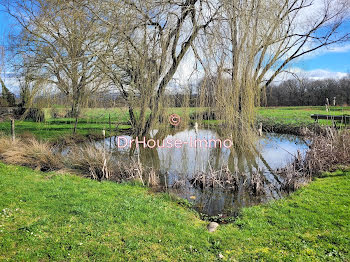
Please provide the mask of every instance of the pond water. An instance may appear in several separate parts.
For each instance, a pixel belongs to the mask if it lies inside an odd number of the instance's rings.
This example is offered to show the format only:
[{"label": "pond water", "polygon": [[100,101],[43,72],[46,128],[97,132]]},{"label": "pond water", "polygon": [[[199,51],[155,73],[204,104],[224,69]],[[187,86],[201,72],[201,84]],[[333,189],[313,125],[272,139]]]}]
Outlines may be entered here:
[{"label": "pond water", "polygon": [[[211,216],[227,216],[236,215],[241,207],[255,205],[283,197],[286,193],[282,191],[283,178],[276,175],[273,171],[290,163],[298,153],[304,154],[308,148],[305,142],[297,136],[269,133],[259,139],[256,143],[256,152],[252,154],[233,154],[228,141],[215,147],[215,140],[219,138],[218,134],[213,130],[199,129],[201,130],[189,129],[163,137],[157,145],[165,147],[148,148],[144,149],[142,144],[133,151],[132,155],[138,155],[144,165],[151,166],[159,172],[162,184],[167,187],[169,191],[191,202],[198,212]],[[194,176],[199,173],[207,174],[214,170],[220,170],[228,167],[232,172],[236,171],[240,174],[245,174],[248,178],[253,176],[254,172],[260,172],[264,178],[263,189],[263,194],[252,194],[251,190],[247,190],[245,183],[249,183],[249,179],[243,180],[238,186],[237,190],[230,190],[219,187],[204,188],[190,183]],[[99,144],[105,143],[105,147],[119,152],[130,153],[129,143],[132,138],[128,136],[107,138],[104,142],[100,140]],[[157,130],[152,135],[155,141]],[[172,147],[168,141],[172,141]],[[153,140],[150,146],[154,145]],[[174,141],[178,141],[176,145]]]}]

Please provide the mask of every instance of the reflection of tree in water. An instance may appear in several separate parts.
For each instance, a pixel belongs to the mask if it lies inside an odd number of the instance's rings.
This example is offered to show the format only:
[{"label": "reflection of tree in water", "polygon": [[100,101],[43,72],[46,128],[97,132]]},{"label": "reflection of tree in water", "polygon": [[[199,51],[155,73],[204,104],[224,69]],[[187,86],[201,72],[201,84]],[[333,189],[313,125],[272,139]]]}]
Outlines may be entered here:
[{"label": "reflection of tree in water", "polygon": [[[135,145],[129,150],[128,154],[135,158],[139,158],[144,167],[151,167],[161,175],[161,182],[181,197],[186,198],[194,203],[201,210],[206,213],[231,212],[235,213],[241,207],[262,203],[268,199],[282,196],[280,191],[284,180],[275,174],[273,169],[269,164],[269,160],[264,159],[262,153],[265,143],[265,139],[260,144],[258,138],[241,134],[239,140],[233,140],[233,147],[229,149],[211,146],[211,148],[191,148],[187,145],[177,148],[145,148],[141,144],[137,149]],[[201,129],[197,132],[192,129],[177,132],[173,129],[159,129],[151,133],[151,138],[162,143],[163,140],[168,139],[174,140],[178,139],[183,141],[191,136],[193,140],[197,139],[216,139],[220,138],[223,141],[232,136],[222,131],[216,131],[211,130]],[[237,183],[237,189],[217,187],[202,188],[192,185],[191,181],[197,171],[201,172],[209,177],[220,170],[228,168],[232,175]],[[177,190],[171,188],[179,179],[183,181]],[[276,143],[290,141],[276,136]],[[297,145],[293,142],[287,142],[295,146]],[[259,191],[256,185],[260,186]],[[271,135],[272,140],[275,137]],[[232,210],[227,212],[223,210]],[[195,195],[195,199],[191,198]]]}]

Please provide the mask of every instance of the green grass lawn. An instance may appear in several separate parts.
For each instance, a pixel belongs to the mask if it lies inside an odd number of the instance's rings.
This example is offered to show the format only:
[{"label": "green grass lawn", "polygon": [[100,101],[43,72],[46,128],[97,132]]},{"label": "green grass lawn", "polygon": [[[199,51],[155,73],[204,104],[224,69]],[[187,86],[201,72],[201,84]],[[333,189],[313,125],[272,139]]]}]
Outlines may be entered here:
[{"label": "green grass lawn", "polygon": [[285,199],[258,206],[243,209],[240,217],[233,223],[219,227],[217,232],[210,234],[206,231],[206,223],[200,220],[195,213],[178,204],[166,194],[153,194],[141,186],[108,182],[99,182],[71,175],[38,172],[27,168],[0,164],[0,260],[23,261],[89,261],[216,261],[220,252],[224,256],[223,260],[240,261],[350,261],[350,172],[340,171],[318,179]]},{"label": "green grass lawn", "polygon": [[[350,114],[350,107],[332,107],[330,112],[326,112],[324,107],[278,107],[274,108],[257,108],[258,120],[268,126],[289,126],[294,127],[309,126],[314,124],[314,120],[309,117],[313,114],[326,114],[335,115]],[[101,135],[103,129],[107,130],[107,135],[109,135],[109,115],[111,118],[112,131],[117,127],[122,131],[131,127],[128,123],[129,117],[127,108],[111,108],[107,109],[99,108],[92,108],[90,109],[84,109],[82,117],[79,120],[77,133],[84,136],[91,134],[96,134]],[[29,121],[16,121],[16,134],[31,133],[39,139],[50,140],[56,140],[63,136],[72,135],[75,120],[71,118],[51,118],[49,109],[45,109],[46,121],[43,123],[37,123]],[[206,108],[167,108],[169,115],[175,113],[183,117],[197,111],[202,111]],[[0,122],[0,130],[6,134],[10,134],[10,121]],[[213,126],[217,125],[218,121],[214,120],[203,121],[205,126]],[[332,125],[331,121],[324,120],[320,120],[320,125]],[[59,108],[63,115],[64,108]],[[116,133],[112,132],[112,136]]]},{"label": "green grass lawn", "polygon": [[[77,133],[83,136],[92,135],[101,135],[104,128],[109,136],[109,116],[111,120],[111,135],[117,134],[116,129],[117,125],[120,132],[131,127],[128,123],[129,119],[128,110],[127,108],[110,108],[106,109],[100,108],[88,108],[83,110],[82,116],[79,120],[77,128]],[[16,121],[15,125],[16,133],[17,135],[26,134],[33,134],[37,139],[50,140],[56,140],[63,137],[72,135],[75,122],[75,119],[71,118],[52,118],[50,115],[50,109],[44,109],[46,122],[39,123],[30,121]],[[195,108],[169,108],[169,114],[176,113],[182,116],[190,113],[196,110]],[[10,121],[0,122],[0,131],[8,135],[11,131],[11,125]],[[67,109],[63,108],[56,109],[62,113]]]},{"label": "green grass lawn", "polygon": [[[109,114],[111,117],[111,133],[112,135],[116,134],[116,127],[119,122],[118,129],[121,130],[131,127],[125,123],[128,121],[128,113],[126,109],[114,108],[116,109],[103,109],[95,108],[93,109],[85,109],[84,113],[78,123],[77,133],[80,135],[85,136],[93,134],[102,135],[102,131],[104,128],[109,136]],[[41,123],[29,121],[16,121],[15,124],[16,133],[20,135],[23,134],[33,134],[36,138],[46,140],[55,140],[67,136],[72,135],[75,122],[75,119],[71,118],[51,118],[48,109],[45,109],[46,121]],[[6,134],[10,134],[11,130],[11,126],[10,121],[0,122],[0,131]],[[60,108],[61,112],[66,109]]]},{"label": "green grass lawn", "polygon": [[[258,112],[258,117],[263,118],[261,119],[269,120],[277,124],[282,124],[298,126],[306,126],[314,123],[315,121],[309,117],[313,114],[336,115],[342,115],[346,114],[350,115],[350,107],[331,107],[329,112],[326,113],[325,106],[314,106],[310,107],[277,107],[259,108],[257,112]],[[329,125],[333,123],[329,120],[319,120],[320,125]]]},{"label": "green grass lawn", "polygon": [[[16,135],[22,135],[31,134],[40,139],[47,140],[52,140],[67,136],[73,133],[74,124],[66,123],[55,123],[53,122],[39,123],[28,121],[16,121],[15,124]],[[102,130],[106,129],[108,135],[108,124],[97,124],[79,123],[78,130],[78,134],[85,136],[91,134],[97,134],[102,135]],[[10,121],[0,122],[0,130],[6,134],[10,134]]]}]

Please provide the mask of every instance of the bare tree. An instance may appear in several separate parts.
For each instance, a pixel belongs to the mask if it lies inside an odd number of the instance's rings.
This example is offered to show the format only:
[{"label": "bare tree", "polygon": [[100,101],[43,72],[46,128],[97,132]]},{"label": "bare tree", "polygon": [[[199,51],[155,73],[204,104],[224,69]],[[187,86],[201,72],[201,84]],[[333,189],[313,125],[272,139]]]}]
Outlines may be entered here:
[{"label": "bare tree", "polygon": [[202,66],[209,79],[215,79],[215,91],[204,91],[199,93],[215,95],[214,101],[209,102],[217,107],[223,120],[231,127],[238,127],[242,129],[253,126],[255,106],[259,104],[261,91],[273,81],[287,66],[290,62],[302,56],[324,47],[349,40],[349,33],[338,32],[349,10],[349,2],[345,0],[281,0],[169,0],[165,1],[145,0],[104,0],[95,2],[88,0],[62,1],[56,0],[0,0],[7,10],[23,28],[16,51],[22,56],[21,63],[30,72],[34,72],[29,79],[41,78],[46,80],[48,85],[55,85],[72,100],[72,115],[77,116],[83,99],[105,85],[106,79],[120,92],[129,108],[130,121],[135,135],[146,135],[155,125],[163,111],[165,91],[190,49]]},{"label": "bare tree", "polygon": [[[215,18],[218,8],[209,1],[198,0],[166,1],[139,0],[135,1],[107,1],[103,2],[107,9],[104,13],[98,15],[108,28],[107,33],[110,37],[104,37],[106,51],[100,58],[105,72],[127,102],[129,107],[130,120],[136,135],[146,135],[159,117],[162,100],[166,87],[172,79],[183,59],[200,32],[206,29]],[[136,115],[135,111],[136,107],[140,107],[140,114]]]},{"label": "bare tree", "polygon": [[30,81],[45,81],[47,86],[54,86],[71,99],[71,116],[78,117],[83,99],[96,91],[102,86],[103,80],[96,64],[96,48],[100,45],[97,19],[92,16],[87,7],[90,3],[84,0],[69,1],[49,0],[42,0],[14,1],[2,0],[1,2],[11,16],[15,18],[23,31],[17,36],[15,50],[17,55],[16,66],[26,72],[31,72],[30,76],[27,76],[24,82]]}]

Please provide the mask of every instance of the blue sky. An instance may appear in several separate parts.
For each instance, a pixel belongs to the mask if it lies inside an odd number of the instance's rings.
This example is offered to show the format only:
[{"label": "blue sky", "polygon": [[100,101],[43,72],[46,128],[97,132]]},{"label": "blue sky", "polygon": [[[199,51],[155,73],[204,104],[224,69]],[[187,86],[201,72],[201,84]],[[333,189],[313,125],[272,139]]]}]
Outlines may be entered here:
[{"label": "blue sky", "polygon": [[7,34],[9,32],[10,28],[10,21],[9,16],[5,13],[0,11],[0,39],[2,39],[4,34]]},{"label": "blue sky", "polygon": [[[317,51],[311,55],[305,56],[289,65],[293,72],[302,73],[303,77],[306,77],[314,79],[325,78],[339,78],[350,72],[350,41],[340,46],[330,48]],[[0,11],[0,45],[6,44],[7,41],[6,36],[12,30],[14,30],[14,23],[6,13]],[[350,32],[350,21],[342,27],[342,33],[346,32]],[[5,79],[5,81],[11,88],[10,80]],[[282,77],[281,80],[285,78]]]},{"label": "blue sky", "polygon": [[321,69],[329,71],[340,72],[349,72],[350,74],[350,49],[349,47],[347,51],[339,52],[331,52],[315,56],[315,57],[308,59],[303,59],[295,65],[307,71],[317,69]]},{"label": "blue sky", "polygon": [[[333,72],[337,72],[350,73],[350,42],[344,43],[340,45],[328,47],[315,52],[312,55],[301,58],[300,60],[293,64],[293,66],[297,67],[306,71],[319,70],[323,70]],[[339,31],[340,34],[350,33],[350,21],[349,21],[343,25]]]}]

